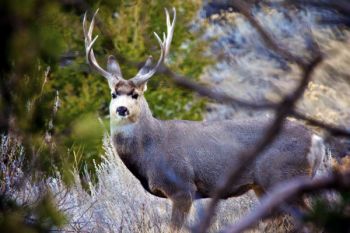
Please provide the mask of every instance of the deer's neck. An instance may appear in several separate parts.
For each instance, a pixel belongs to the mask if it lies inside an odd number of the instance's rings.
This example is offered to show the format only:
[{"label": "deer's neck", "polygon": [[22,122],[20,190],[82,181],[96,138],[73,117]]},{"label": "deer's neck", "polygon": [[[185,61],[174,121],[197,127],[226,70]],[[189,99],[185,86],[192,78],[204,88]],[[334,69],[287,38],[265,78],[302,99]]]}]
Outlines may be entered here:
[{"label": "deer's neck", "polygon": [[118,125],[111,119],[111,133],[113,141],[113,144],[118,154],[123,160],[127,159],[129,163],[136,161],[140,161],[140,157],[144,156],[144,149],[148,146],[149,140],[147,140],[153,133],[156,130],[158,121],[153,117],[148,105],[144,97],[141,97],[141,113],[139,118],[136,122],[128,124]]},{"label": "deer's neck", "polygon": [[146,101],[143,99],[141,115],[138,121],[134,123],[120,126],[116,125],[112,125],[113,123],[111,121],[111,130],[112,142],[115,149],[119,156],[123,162],[127,167],[141,182],[145,189],[149,190],[146,171],[147,169],[146,164],[149,159],[146,152],[152,145],[156,139],[152,137],[154,131],[157,126],[157,120],[153,117],[151,112]]}]

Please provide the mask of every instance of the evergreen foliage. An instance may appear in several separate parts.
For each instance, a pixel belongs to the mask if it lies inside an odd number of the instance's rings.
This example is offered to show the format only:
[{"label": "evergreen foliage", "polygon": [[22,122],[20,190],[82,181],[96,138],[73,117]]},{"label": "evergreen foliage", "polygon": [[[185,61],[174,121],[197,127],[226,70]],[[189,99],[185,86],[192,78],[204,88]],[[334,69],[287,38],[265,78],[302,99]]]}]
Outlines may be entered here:
[{"label": "evergreen foliage", "polygon": [[[25,172],[34,178],[40,173],[41,178],[55,175],[58,168],[66,183],[72,182],[71,170],[75,167],[79,170],[87,170],[94,174],[94,163],[99,163],[102,150],[102,137],[104,132],[109,131],[108,106],[111,97],[108,85],[104,78],[91,71],[86,62],[82,24],[83,14],[87,12],[89,20],[97,8],[101,9],[98,14],[99,22],[95,28],[94,35],[100,34],[94,49],[99,63],[105,67],[107,55],[115,55],[120,58],[119,62],[126,79],[133,77],[137,72],[137,64],[146,60],[147,56],[151,54],[157,59],[160,49],[152,31],[160,33],[166,30],[164,8],[176,7],[178,17],[169,62],[170,66],[182,74],[198,77],[204,66],[211,62],[204,54],[205,43],[197,43],[198,32],[192,31],[190,23],[196,15],[201,2],[196,0],[184,2],[179,0],[169,1],[154,0],[150,1],[133,0],[79,1],[37,0],[7,1],[0,1],[1,25],[3,35],[0,42],[3,51],[0,61],[0,133],[19,139],[23,148]],[[149,83],[146,97],[156,117],[162,119],[181,119],[200,120],[205,101],[197,98],[190,92],[178,88],[164,76],[156,75]],[[0,216],[0,231],[13,231],[13,226],[7,226],[8,219],[14,216],[18,219],[9,223],[19,226],[18,230],[22,232],[46,231],[63,223],[64,219],[53,210],[49,196],[44,198],[36,207],[24,208],[5,198],[3,190],[0,194],[0,202],[2,209]],[[33,226],[27,218],[34,215],[38,226]]]},{"label": "evergreen foliage", "polygon": [[[99,21],[93,34],[100,36],[94,48],[97,59],[103,67],[106,63],[106,56],[112,54],[123,58],[119,60],[125,79],[133,77],[137,72],[137,67],[131,64],[143,62],[150,54],[157,58],[160,50],[157,42],[153,35],[153,31],[160,33],[165,30],[165,19],[164,8],[176,7],[178,16],[169,62],[170,66],[180,73],[198,77],[204,66],[211,62],[204,54],[205,44],[195,42],[199,34],[191,31],[190,21],[195,17],[200,6],[200,1],[155,1],[89,1],[69,4],[64,1],[48,1],[27,0],[19,2],[13,1],[3,4],[9,11],[9,16],[24,25],[19,26],[14,23],[12,33],[9,37],[8,62],[12,68],[3,73],[12,82],[6,86],[13,90],[11,104],[14,108],[10,113],[15,117],[17,130],[22,134],[33,136],[28,143],[37,146],[42,143],[42,137],[48,129],[57,92],[60,100],[59,109],[54,117],[51,131],[55,148],[55,157],[50,150],[39,153],[46,169],[53,162],[66,166],[72,161],[72,153],[78,151],[84,155],[80,165],[86,162],[91,165],[93,159],[98,159],[101,152],[101,140],[104,129],[108,129],[108,106],[110,99],[110,91],[104,78],[91,71],[86,63],[82,23],[83,14],[87,10],[89,19],[96,8],[100,9],[98,15]],[[205,101],[193,97],[192,93],[175,87],[165,76],[157,75],[149,83],[146,97],[155,116],[161,119],[179,119],[200,120]],[[45,78],[43,74],[47,66],[52,67],[49,76]],[[104,127],[98,122],[99,117],[104,123]],[[26,106],[31,111],[26,111],[22,106]]]}]

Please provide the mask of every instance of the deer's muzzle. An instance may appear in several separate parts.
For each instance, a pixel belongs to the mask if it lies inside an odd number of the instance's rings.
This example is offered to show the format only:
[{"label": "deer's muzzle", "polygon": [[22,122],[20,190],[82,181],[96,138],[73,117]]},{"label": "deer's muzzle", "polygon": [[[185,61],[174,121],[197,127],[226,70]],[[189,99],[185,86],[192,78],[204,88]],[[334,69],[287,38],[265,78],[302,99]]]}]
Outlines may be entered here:
[{"label": "deer's muzzle", "polygon": [[116,111],[119,116],[125,116],[129,115],[129,112],[127,108],[123,106],[119,106],[121,107],[118,107]]}]

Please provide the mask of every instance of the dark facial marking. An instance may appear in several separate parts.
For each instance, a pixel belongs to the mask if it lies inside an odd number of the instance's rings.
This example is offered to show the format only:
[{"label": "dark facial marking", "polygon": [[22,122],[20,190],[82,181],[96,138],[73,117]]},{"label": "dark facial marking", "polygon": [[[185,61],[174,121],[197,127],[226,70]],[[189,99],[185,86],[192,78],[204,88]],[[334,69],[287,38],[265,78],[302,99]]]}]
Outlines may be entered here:
[{"label": "dark facial marking", "polygon": [[[127,81],[121,80],[123,81],[118,82],[115,86],[115,93],[116,97],[120,95],[126,95],[131,96],[134,100],[138,99],[139,95],[139,94],[137,91],[136,92],[137,88],[133,82]],[[113,95],[112,93],[112,98],[114,98]]]},{"label": "dark facial marking", "polygon": [[132,98],[135,99],[137,99],[139,95],[137,93],[133,93],[135,94],[132,94]]},{"label": "dark facial marking", "polygon": [[139,94],[134,91],[136,90],[131,91],[133,92],[128,93],[128,96],[130,96],[134,99],[137,99],[139,95]]},{"label": "dark facial marking", "polygon": [[136,87],[132,82],[126,81],[123,80],[123,81],[118,82],[115,87],[115,93],[118,95],[132,95],[129,93],[134,93]]}]

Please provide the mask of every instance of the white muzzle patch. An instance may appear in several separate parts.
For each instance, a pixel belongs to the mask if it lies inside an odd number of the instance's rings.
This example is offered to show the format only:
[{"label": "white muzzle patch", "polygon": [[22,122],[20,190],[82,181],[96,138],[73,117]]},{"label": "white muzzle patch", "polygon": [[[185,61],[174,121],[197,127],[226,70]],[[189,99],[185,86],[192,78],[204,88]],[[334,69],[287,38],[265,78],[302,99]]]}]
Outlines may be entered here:
[{"label": "white muzzle patch", "polygon": [[116,98],[111,100],[110,107],[109,106],[110,113],[111,123],[118,125],[124,125],[126,124],[135,122],[140,113],[140,108],[137,100],[133,99],[131,96],[125,95],[121,95]]}]

